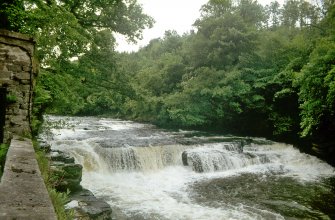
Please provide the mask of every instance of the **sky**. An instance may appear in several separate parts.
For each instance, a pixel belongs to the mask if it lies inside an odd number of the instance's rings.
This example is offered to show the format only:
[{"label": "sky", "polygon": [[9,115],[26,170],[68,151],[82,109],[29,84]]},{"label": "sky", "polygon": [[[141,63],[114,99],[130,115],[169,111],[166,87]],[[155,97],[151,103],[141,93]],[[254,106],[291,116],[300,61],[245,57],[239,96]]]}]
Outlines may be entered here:
[{"label": "sky", "polygon": [[[115,35],[118,44],[116,48],[117,51],[122,52],[127,51],[125,52],[137,51],[141,47],[143,47],[148,44],[151,40],[156,38],[163,37],[166,30],[174,30],[181,35],[193,29],[192,26],[196,19],[200,17],[200,9],[202,5],[206,4],[209,0],[138,0],[139,4],[141,4],[144,12],[154,18],[155,22],[154,27],[143,31],[143,39],[139,40],[137,44],[128,43],[122,35]],[[269,4],[272,0],[260,0],[257,1],[264,5]],[[284,0],[278,0],[278,2],[282,4]]]}]

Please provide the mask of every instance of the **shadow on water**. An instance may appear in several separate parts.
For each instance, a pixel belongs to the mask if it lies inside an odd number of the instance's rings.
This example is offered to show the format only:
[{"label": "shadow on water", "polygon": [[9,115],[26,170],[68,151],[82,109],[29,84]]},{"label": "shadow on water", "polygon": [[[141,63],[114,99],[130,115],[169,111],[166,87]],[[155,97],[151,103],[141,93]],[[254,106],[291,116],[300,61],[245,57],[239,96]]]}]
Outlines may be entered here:
[{"label": "shadow on water", "polygon": [[[324,179],[319,182],[300,182],[291,177],[287,177],[278,175],[274,176],[272,174],[267,175],[252,174],[248,173],[233,177],[212,179],[194,183],[190,188],[190,197],[196,202],[206,206],[218,208],[224,206],[244,206],[244,209],[250,209],[250,211],[261,210],[267,210],[281,215],[287,219],[335,219],[335,177]],[[266,218],[266,214],[262,213],[262,217]]]}]

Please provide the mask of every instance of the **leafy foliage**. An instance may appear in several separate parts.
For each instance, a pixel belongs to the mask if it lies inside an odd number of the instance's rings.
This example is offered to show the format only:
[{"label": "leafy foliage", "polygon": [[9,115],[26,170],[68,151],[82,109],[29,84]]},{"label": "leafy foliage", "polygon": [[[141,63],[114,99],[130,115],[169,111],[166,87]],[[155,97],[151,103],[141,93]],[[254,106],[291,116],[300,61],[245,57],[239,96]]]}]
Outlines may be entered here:
[{"label": "leafy foliage", "polygon": [[125,116],[140,120],[144,120],[167,126],[211,129],[248,135],[259,135],[294,142],[308,139],[314,146],[325,145],[325,153],[334,148],[332,137],[335,131],[334,116],[335,93],[334,80],[334,5],[332,1],[324,1],[322,5],[313,5],[305,1],[289,0],[282,6],[277,2],[273,2],[264,8],[255,1],[240,1],[212,0],[202,7],[202,16],[194,24],[198,31],[179,36],[170,31],[163,38],[152,40],[148,46],[133,54],[124,55],[118,64],[123,66],[126,74],[132,77],[130,81],[136,95],[126,100],[125,106],[127,110]]},{"label": "leafy foliage", "polygon": [[303,67],[298,82],[300,89],[299,97],[301,102],[301,114],[302,118],[301,125],[303,129],[302,134],[305,136],[311,134],[317,130],[322,128],[322,126],[327,126],[327,131],[329,126],[334,128],[334,116],[335,110],[334,106],[335,100],[334,92],[335,78],[335,41],[325,39],[320,41],[312,53],[308,64]]},{"label": "leafy foliage", "polygon": [[[122,0],[98,1],[94,0],[84,1],[46,0],[48,1],[36,0],[20,0],[18,1],[4,1],[1,5],[0,14],[2,18],[1,27],[14,30],[34,36],[37,41],[40,61],[45,65],[54,65],[61,60],[69,60],[70,58],[79,56],[91,50],[91,48],[96,46],[95,43],[96,35],[101,31],[112,33],[119,33],[126,36],[133,41],[141,37],[143,28],[152,26],[153,20],[152,18],[144,14],[141,7],[136,0]],[[111,40],[107,37],[106,40]]]},{"label": "leafy foliage", "polygon": [[[254,0],[211,0],[201,8],[201,17],[195,21],[194,26],[196,30],[180,36],[174,30],[167,31],[164,37],[152,40],[147,46],[134,53],[118,53],[114,51],[115,40],[112,32],[117,32],[128,36],[130,40],[140,37],[142,29],[152,24],[152,19],[144,14],[135,0],[113,1],[27,1],[23,4],[13,4],[1,11],[11,23],[11,27],[26,33],[33,33],[37,38],[43,67],[36,87],[35,107],[56,114],[97,115],[108,115],[152,122],[164,126],[182,127],[202,129],[213,129],[222,132],[262,136],[293,142],[307,140],[326,155],[334,151],[335,145],[332,137],[335,131],[334,109],[335,103],[334,61],[335,57],[334,33],[335,8],[333,0],[324,0],[315,5],[303,0],[287,0],[283,6],[275,1],[264,7]],[[13,18],[20,18],[22,22],[15,22]],[[74,56],[78,59],[70,61]]]}]

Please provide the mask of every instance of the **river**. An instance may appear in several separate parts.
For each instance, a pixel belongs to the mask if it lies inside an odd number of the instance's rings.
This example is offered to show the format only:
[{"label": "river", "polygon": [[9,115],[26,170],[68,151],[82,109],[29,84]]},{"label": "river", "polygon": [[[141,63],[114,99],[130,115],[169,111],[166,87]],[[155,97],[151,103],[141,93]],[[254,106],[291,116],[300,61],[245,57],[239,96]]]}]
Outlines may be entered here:
[{"label": "river", "polygon": [[159,129],[152,125],[105,118],[87,117],[69,117],[47,116],[45,126],[47,128],[41,137],[51,144],[53,150],[58,150],[69,153],[83,168],[82,185],[110,204],[113,210],[114,219],[155,219],[188,220],[265,219],[332,219],[334,215],[334,189],[335,169],[315,157],[302,153],[290,145],[268,141],[261,138],[248,138],[214,135],[193,131],[170,131]]}]

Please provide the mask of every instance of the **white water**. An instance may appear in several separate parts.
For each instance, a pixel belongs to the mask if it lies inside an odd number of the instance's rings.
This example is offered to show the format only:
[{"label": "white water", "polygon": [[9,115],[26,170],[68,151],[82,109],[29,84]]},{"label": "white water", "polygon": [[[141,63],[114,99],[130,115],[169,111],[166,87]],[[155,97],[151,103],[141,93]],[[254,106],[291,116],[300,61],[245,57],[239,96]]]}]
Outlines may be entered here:
[{"label": "white water", "polygon": [[[82,185],[92,191],[96,196],[104,198],[112,207],[116,213],[116,219],[214,219],[285,219],[282,215],[273,211],[241,203],[235,204],[230,203],[205,205],[197,202],[191,197],[192,192],[190,185],[216,179],[222,179],[236,176],[247,173],[264,175],[264,179],[269,175],[279,175],[283,177],[291,177],[301,182],[308,182],[317,181],[321,178],[332,176],[335,174],[334,168],[314,157],[301,153],[290,145],[276,143],[272,145],[252,145],[244,147],[242,154],[233,143],[206,143],[186,145],[178,144],[158,145],[156,140],[153,145],[142,146],[143,141],[146,145],[152,139],[165,141],[166,137],[173,138],[174,134],[156,130],[152,127],[141,124],[116,120],[89,118],[70,118],[69,121],[72,127],[59,129],[52,129],[53,137],[47,140],[52,144],[52,149],[67,152],[79,163],[84,166]],[[181,154],[188,151],[189,159],[196,158],[200,160],[204,173],[195,172],[191,161],[189,166],[183,166]],[[125,147],[101,147],[102,140],[107,145],[114,141]],[[127,139],[120,141],[119,135],[131,138],[136,146],[127,145]],[[52,117],[51,120],[58,120],[58,117]],[[149,132],[141,131],[147,127]],[[100,130],[105,133],[93,133]]]}]

